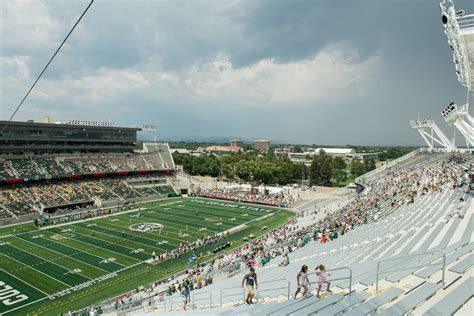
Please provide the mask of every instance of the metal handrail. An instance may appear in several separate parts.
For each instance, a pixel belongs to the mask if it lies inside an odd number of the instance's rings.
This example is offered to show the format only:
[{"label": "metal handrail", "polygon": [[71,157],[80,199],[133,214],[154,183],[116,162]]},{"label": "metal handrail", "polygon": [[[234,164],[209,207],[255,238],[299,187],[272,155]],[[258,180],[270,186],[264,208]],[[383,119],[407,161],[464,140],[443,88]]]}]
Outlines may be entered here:
[{"label": "metal handrail", "polygon": [[182,299],[181,295],[179,296],[171,296],[170,299],[170,311],[173,311],[173,304],[176,298],[181,299]]},{"label": "metal handrail", "polygon": [[[287,290],[287,297],[288,301],[290,298],[290,283],[287,279],[281,278],[283,279],[277,279],[269,281],[267,281],[259,283],[259,287],[256,292],[256,298],[258,302],[259,297],[259,293],[278,290]],[[275,288],[261,289],[261,285],[270,283],[281,282],[279,281],[284,281],[288,284],[286,286],[282,287]]]},{"label": "metal handrail", "polygon": [[166,311],[166,304],[167,306],[166,301],[167,301],[166,298],[163,298],[163,300],[160,300],[156,302],[156,301],[153,302],[153,306],[156,308],[158,304],[159,307],[162,303],[163,305],[163,311],[167,312]]},{"label": "metal handrail", "polygon": [[[349,295],[351,295],[352,291],[352,278],[353,272],[352,274],[352,269],[348,267],[339,267],[341,268],[337,268],[326,270],[326,272],[336,271],[343,270],[348,270],[349,272],[349,276],[347,277],[343,277],[334,279],[330,279],[331,282],[343,280],[349,280]],[[312,272],[307,275],[316,275],[316,272]],[[316,281],[312,281],[314,282],[309,281],[309,284],[313,284],[318,282]]]},{"label": "metal handrail", "polygon": [[[237,287],[233,286],[235,287],[224,288],[220,290],[220,305],[222,308],[223,303],[222,301],[223,297],[230,297],[234,296],[241,295],[241,293],[236,293],[224,295],[223,292],[229,290],[234,290],[239,288],[241,287]],[[245,288],[242,289],[243,299],[245,299]]]},{"label": "metal handrail", "polygon": [[205,294],[208,294],[209,296],[209,307],[212,307],[212,293],[208,291],[204,292],[193,293],[192,298],[192,309],[195,309],[196,305],[195,302],[198,301],[203,300],[207,300],[207,298],[200,298],[196,299],[196,295],[197,296]]},{"label": "metal handrail", "polygon": [[[381,260],[377,262],[376,283],[376,293],[380,292],[379,291],[379,275],[382,273],[390,273],[408,270],[414,269],[418,269],[427,267],[432,266],[442,265],[442,285],[445,286],[445,280],[446,258],[446,254],[439,250],[433,250],[433,251],[397,257]],[[380,267],[381,263],[403,259],[412,257],[430,255],[434,254],[439,252],[442,256],[443,262],[441,263],[434,263],[418,266],[414,266],[403,268],[399,268],[392,270],[380,271]]]}]

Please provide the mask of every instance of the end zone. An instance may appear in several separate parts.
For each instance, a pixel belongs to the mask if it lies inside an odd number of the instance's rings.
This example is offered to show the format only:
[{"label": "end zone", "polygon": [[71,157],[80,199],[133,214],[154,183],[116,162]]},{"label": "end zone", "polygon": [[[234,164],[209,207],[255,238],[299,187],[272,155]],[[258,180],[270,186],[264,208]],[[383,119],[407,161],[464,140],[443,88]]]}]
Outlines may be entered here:
[{"label": "end zone", "polygon": [[0,314],[4,315],[4,314],[8,313],[46,298],[48,294],[32,286],[2,269],[0,269]]}]

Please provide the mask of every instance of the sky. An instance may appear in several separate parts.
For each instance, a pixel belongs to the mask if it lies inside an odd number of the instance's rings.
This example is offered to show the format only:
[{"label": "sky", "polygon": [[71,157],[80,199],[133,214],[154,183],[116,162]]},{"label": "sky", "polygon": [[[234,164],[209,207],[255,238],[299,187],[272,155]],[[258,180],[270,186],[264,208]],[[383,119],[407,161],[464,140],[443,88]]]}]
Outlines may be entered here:
[{"label": "sky", "polygon": [[[40,119],[47,115],[54,121],[73,119],[114,122],[118,125],[158,125],[158,138],[179,140],[213,137],[234,137],[306,144],[419,145],[422,138],[409,126],[409,120],[419,117],[434,119],[450,138],[454,130],[442,120],[440,113],[449,102],[466,103],[467,90],[456,79],[452,56],[441,22],[437,0],[206,0],[96,0],[19,111],[14,120]],[[0,119],[7,119],[86,6],[90,1],[0,0]],[[454,7],[474,14],[474,0],[457,0]]]}]

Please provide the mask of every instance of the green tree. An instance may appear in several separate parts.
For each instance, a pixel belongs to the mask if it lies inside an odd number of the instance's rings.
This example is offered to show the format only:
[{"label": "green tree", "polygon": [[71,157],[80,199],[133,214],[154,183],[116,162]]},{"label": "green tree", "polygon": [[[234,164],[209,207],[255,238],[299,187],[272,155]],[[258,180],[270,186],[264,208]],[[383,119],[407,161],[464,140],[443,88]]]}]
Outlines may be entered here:
[{"label": "green tree", "polygon": [[356,177],[363,175],[366,171],[364,163],[361,162],[356,159],[353,159],[351,162],[351,174]]},{"label": "green tree", "polygon": [[344,182],[347,178],[347,174],[345,170],[341,169],[334,169],[333,172],[333,178],[335,182],[339,183]]},{"label": "green tree", "polygon": [[315,155],[313,158],[310,168],[309,176],[309,180],[310,186],[319,185],[321,182],[321,166],[320,159],[319,155]]},{"label": "green tree", "polygon": [[320,184],[324,186],[332,186],[333,170],[332,156],[327,155],[322,149],[319,156],[320,158],[320,163],[321,169],[320,173],[321,175]]},{"label": "green tree", "polygon": [[293,152],[298,153],[302,153],[303,151],[301,146],[297,145],[295,145],[293,149]]},{"label": "green tree", "polygon": [[346,164],[345,160],[341,157],[334,157],[332,161],[333,169],[337,169],[344,170],[346,169]]}]

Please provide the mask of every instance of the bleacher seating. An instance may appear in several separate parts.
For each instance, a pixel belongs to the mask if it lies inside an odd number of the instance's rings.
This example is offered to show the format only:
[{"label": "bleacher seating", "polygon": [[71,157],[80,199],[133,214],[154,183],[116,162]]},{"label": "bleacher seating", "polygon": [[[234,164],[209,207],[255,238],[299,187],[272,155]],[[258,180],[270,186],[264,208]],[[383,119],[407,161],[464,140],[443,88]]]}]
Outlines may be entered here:
[{"label": "bleacher seating", "polygon": [[[0,188],[0,219],[40,213],[46,208],[57,207],[63,210],[69,206],[76,208],[74,204],[99,200],[104,201],[122,201],[134,199],[153,197],[166,197],[170,194],[176,193],[165,177],[158,175],[157,171],[165,170],[170,171],[174,170],[174,164],[167,144],[153,144],[148,146],[154,150],[147,150],[141,153],[104,153],[96,154],[92,153],[74,154],[46,155],[21,158],[17,157],[1,157],[0,162],[0,180],[6,180]],[[151,177],[156,184],[148,186],[135,187],[132,182],[145,176]],[[107,177],[95,177],[107,174]],[[94,179],[89,177],[94,174]]]},{"label": "bleacher seating", "polygon": [[[127,177],[98,179],[90,179],[78,181],[63,181],[55,183],[49,182],[0,188],[0,199],[4,212],[0,214],[1,217],[19,216],[36,213],[44,208],[58,206],[99,199],[104,201],[111,200],[126,200],[154,196],[161,196],[166,197],[171,193],[175,193],[171,186],[167,185],[162,185],[151,188],[145,188],[137,189],[127,183],[128,180],[136,178],[136,175]],[[161,178],[158,176],[151,176],[151,179]]]},{"label": "bleacher seating", "polygon": [[35,178],[55,178],[81,174],[104,173],[123,171],[150,170],[174,170],[174,166],[171,155],[168,147],[161,144],[156,144],[156,151],[148,153],[134,154],[101,154],[99,155],[89,154],[45,157],[39,156],[33,158],[19,159],[8,159],[0,160],[0,180],[14,179]]},{"label": "bleacher seating", "polygon": [[[222,289],[239,288],[243,274],[216,281],[195,293],[208,293],[213,299],[213,306],[196,304],[196,309],[187,313],[195,315],[335,315],[339,313],[351,315],[381,314],[388,315],[400,315],[408,313],[432,315],[452,315],[473,297],[473,277],[468,275],[473,263],[474,199],[464,192],[466,186],[461,178],[462,170],[469,169],[474,160],[472,156],[466,156],[463,162],[452,163],[449,154],[442,153],[436,154],[421,152],[379,173],[374,177],[365,177],[364,182],[368,187],[369,194],[375,194],[379,198],[375,206],[371,205],[366,206],[370,211],[365,224],[355,225],[352,230],[327,243],[321,243],[318,239],[290,253],[290,265],[279,267],[277,259],[262,267],[256,268],[260,285],[259,304],[249,306],[242,303],[242,297],[222,298]],[[314,286],[310,297],[303,299],[295,299],[282,293],[281,289],[272,290],[265,282],[280,279],[288,280],[292,293],[296,286],[296,276],[302,265],[308,265],[311,271],[317,264],[324,264],[329,270],[348,266],[352,271],[352,293],[349,293],[348,279],[338,280],[348,275],[344,270],[331,272],[333,294],[322,292],[321,299],[314,296]],[[146,315],[163,310],[158,307],[145,306],[132,311],[127,315]],[[387,178],[394,182],[381,193],[369,191],[385,185]],[[175,303],[175,308],[168,315],[186,315]],[[443,284],[441,270],[444,255],[446,259],[446,271]],[[425,184],[427,174],[441,174]],[[376,271],[379,263],[378,293],[376,292],[377,278]],[[461,196],[465,200],[463,207],[458,206]],[[174,294],[169,299],[177,301],[179,294]],[[402,198],[413,195],[413,201],[407,201]],[[309,277],[313,283],[316,277],[312,273]],[[464,185],[460,188],[456,187],[460,183]]]}]

